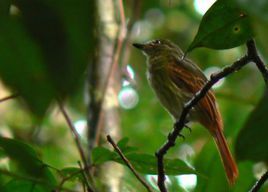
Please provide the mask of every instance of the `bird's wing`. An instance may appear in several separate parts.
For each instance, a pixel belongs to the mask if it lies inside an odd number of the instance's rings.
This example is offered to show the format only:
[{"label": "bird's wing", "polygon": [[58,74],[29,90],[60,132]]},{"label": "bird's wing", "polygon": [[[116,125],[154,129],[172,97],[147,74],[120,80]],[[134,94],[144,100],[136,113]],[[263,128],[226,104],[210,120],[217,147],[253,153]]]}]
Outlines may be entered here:
[{"label": "bird's wing", "polygon": [[[193,66],[190,70],[185,67],[186,66],[175,64],[176,63],[168,65],[168,70],[169,76],[176,86],[181,89],[181,90],[192,94],[193,95],[195,94],[202,89],[207,80],[206,78],[199,68],[196,69],[196,74],[193,73]],[[206,127],[210,129],[212,128],[211,125],[216,123],[219,128],[223,128],[222,123],[221,116],[216,106],[215,96],[214,95],[212,91],[208,91],[205,97],[202,98],[197,105],[196,109],[203,113],[205,118],[200,117],[198,120],[202,124]]]}]

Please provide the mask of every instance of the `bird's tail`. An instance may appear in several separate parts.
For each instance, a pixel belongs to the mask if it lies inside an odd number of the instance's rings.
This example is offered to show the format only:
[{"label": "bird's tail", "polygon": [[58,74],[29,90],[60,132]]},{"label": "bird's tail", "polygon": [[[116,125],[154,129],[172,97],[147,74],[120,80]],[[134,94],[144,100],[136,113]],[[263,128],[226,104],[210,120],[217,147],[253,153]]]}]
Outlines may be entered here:
[{"label": "bird's tail", "polygon": [[214,133],[214,139],[220,153],[221,158],[224,165],[224,167],[228,180],[230,184],[234,184],[238,176],[238,169],[235,161],[233,158],[231,153],[229,149],[225,138],[221,129],[217,129]]}]

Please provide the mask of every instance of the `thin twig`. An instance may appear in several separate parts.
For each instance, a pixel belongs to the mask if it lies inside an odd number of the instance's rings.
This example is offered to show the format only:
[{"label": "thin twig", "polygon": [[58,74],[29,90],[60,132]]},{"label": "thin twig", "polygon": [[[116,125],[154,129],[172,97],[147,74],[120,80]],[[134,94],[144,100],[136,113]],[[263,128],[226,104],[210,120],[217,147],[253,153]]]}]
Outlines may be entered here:
[{"label": "thin twig", "polygon": [[[65,182],[71,179],[75,176],[79,174],[83,174],[81,173],[91,168],[93,167],[91,166],[89,167],[87,167],[83,169],[79,169],[78,171],[74,172],[68,176],[62,179],[60,183],[57,188],[56,192],[60,192],[57,190],[61,189]],[[60,173],[60,169],[58,172]]]},{"label": "thin twig", "polygon": [[11,95],[0,99],[0,103],[1,103],[8,100],[13,99],[19,96],[19,94],[13,94],[15,95]]},{"label": "thin twig", "polygon": [[83,177],[85,182],[84,182],[87,188],[87,191],[89,192],[93,191],[92,190],[90,186],[90,183],[88,181],[87,176],[85,172],[85,168],[84,170],[83,167],[80,161],[78,161],[79,166],[81,171],[82,171],[82,175]]},{"label": "thin twig", "polygon": [[264,63],[260,57],[257,50],[256,45],[254,41],[255,40],[249,40],[247,45],[250,50],[248,53],[249,56],[252,62],[253,61],[255,63],[259,70],[261,72],[266,84],[268,85],[268,70]]},{"label": "thin twig", "polygon": [[71,120],[63,106],[59,101],[59,106],[60,110],[62,113],[68,125],[71,130],[71,131],[73,134],[77,147],[81,157],[81,161],[82,160],[85,167],[89,167],[87,165],[87,162],[85,154],[83,150],[83,149],[82,145],[80,141],[80,137],[73,124]]},{"label": "thin twig", "polygon": [[132,172],[135,176],[147,190],[147,191],[152,192],[153,192],[153,190],[150,186],[138,173],[130,162],[125,156],[122,152],[121,150],[113,140],[110,135],[107,135],[107,141],[112,145],[115,150],[119,155],[124,162],[127,166]]},{"label": "thin twig", "polygon": [[194,95],[194,96],[190,101],[186,103],[182,112],[180,118],[174,125],[173,132],[169,133],[168,138],[166,142],[156,153],[158,164],[158,186],[161,192],[167,192],[165,185],[165,177],[164,164],[163,160],[165,155],[169,149],[175,145],[176,138],[178,137],[185,124],[186,118],[192,108],[202,99],[215,83],[216,83],[221,79],[239,70],[248,63],[252,61],[256,63],[259,69],[262,73],[266,82],[268,73],[263,63],[259,57],[256,50],[255,43],[252,39],[247,42],[247,55],[246,55],[231,65],[224,68],[216,74],[210,76],[210,80],[206,82],[202,89]]},{"label": "thin twig", "polygon": [[258,192],[263,184],[264,184],[267,179],[268,181],[268,171],[266,171],[262,176],[255,184],[250,191],[251,192]]},{"label": "thin twig", "polygon": [[[77,148],[79,152],[81,159],[84,165],[84,167],[89,167],[87,161],[80,139],[79,135],[76,130],[70,118],[64,108],[61,102],[58,102],[60,110],[62,113],[68,125],[71,130],[71,131],[73,134]],[[86,172],[88,176],[90,176],[88,171]],[[95,190],[91,189],[92,192]]]}]

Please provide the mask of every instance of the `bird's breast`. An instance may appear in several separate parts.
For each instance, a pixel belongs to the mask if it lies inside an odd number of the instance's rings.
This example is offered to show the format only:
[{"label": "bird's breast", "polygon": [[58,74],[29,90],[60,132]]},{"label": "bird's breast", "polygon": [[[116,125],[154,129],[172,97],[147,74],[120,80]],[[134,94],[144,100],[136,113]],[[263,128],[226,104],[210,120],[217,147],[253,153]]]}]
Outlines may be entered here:
[{"label": "bird's breast", "polygon": [[162,68],[158,67],[152,67],[152,66],[148,68],[147,77],[149,82],[160,102],[169,113],[177,120],[180,116],[185,100],[182,90],[174,84],[170,78],[169,77],[168,72],[162,65]]}]

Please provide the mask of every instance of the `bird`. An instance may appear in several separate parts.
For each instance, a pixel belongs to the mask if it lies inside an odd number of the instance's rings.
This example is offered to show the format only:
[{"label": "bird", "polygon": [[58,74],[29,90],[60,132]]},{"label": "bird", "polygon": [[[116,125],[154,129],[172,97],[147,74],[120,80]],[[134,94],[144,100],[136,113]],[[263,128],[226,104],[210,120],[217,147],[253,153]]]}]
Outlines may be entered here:
[{"label": "bird", "polygon": [[[179,120],[181,114],[185,104],[187,102],[204,86],[207,81],[206,77],[198,65],[184,55],[183,51],[175,44],[168,40],[164,39],[155,39],[157,40],[152,40],[145,43],[133,43],[133,46],[142,51],[147,59],[147,76],[149,83],[163,107],[168,111],[175,121]],[[187,121],[198,122],[206,128],[212,136],[218,149],[225,171],[230,186],[234,184],[239,174],[237,165],[231,153],[223,132],[223,123],[221,114],[217,105],[215,96],[212,90],[209,90],[206,94],[193,108],[190,112],[187,118]]]}]

